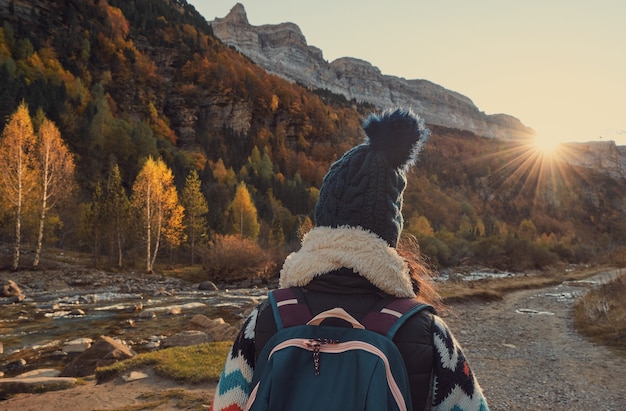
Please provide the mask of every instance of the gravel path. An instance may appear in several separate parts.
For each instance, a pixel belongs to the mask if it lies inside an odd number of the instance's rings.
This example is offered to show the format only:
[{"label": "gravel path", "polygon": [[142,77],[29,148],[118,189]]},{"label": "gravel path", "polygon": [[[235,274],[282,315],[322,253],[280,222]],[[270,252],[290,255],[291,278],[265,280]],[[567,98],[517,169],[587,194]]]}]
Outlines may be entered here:
[{"label": "gravel path", "polygon": [[[584,283],[572,283],[536,290],[526,290],[508,294],[502,301],[488,303],[474,302],[455,304],[445,319],[460,342],[485,393],[491,410],[552,410],[615,411],[626,410],[626,359],[619,357],[606,348],[594,344],[578,334],[573,330],[572,309],[576,298],[580,297],[591,285]],[[610,274],[595,276],[594,280],[606,280]]]}]

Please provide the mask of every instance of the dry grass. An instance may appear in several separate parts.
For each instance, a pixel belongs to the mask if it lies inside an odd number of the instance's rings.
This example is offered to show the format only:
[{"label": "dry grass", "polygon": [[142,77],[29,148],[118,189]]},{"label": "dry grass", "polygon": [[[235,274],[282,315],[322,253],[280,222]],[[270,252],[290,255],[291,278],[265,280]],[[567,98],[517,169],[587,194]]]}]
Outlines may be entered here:
[{"label": "dry grass", "polygon": [[207,279],[206,271],[202,265],[197,264],[192,266],[191,265],[170,267],[165,268],[161,270],[162,274],[168,277],[178,278],[192,283],[195,283],[203,281]]},{"label": "dry grass", "polygon": [[623,275],[612,282],[591,290],[581,299],[577,303],[574,310],[574,327],[582,334],[599,344],[606,345],[626,357],[626,306],[624,302],[626,298],[626,276]]},{"label": "dry grass", "polygon": [[554,270],[536,274],[505,278],[496,278],[486,279],[468,282],[464,281],[451,281],[444,283],[438,284],[438,290],[443,299],[444,303],[448,303],[472,300],[477,300],[490,301],[502,299],[505,293],[520,290],[541,288],[559,284],[565,281],[574,281],[584,279],[594,275],[600,272],[607,271],[607,267],[592,267],[590,268],[580,268],[567,272],[564,270]]}]

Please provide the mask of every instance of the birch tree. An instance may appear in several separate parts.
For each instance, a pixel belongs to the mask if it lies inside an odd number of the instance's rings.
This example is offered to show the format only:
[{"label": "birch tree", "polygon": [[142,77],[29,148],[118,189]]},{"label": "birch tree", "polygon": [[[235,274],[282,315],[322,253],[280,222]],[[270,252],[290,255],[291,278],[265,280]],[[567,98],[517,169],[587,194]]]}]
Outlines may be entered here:
[{"label": "birch tree", "polygon": [[0,141],[0,164],[2,164],[2,171],[0,175],[0,188],[5,199],[9,204],[14,217],[15,238],[12,269],[19,270],[21,240],[21,225],[25,201],[28,195],[35,187],[35,178],[33,165],[34,161],[34,151],[36,139],[33,128],[32,122],[26,103],[21,103],[14,114],[10,118],[2,133]]},{"label": "birch tree", "polygon": [[132,203],[138,213],[146,245],[146,271],[152,274],[162,238],[173,246],[180,242],[183,236],[183,226],[182,222],[184,209],[179,203],[178,194],[174,185],[173,173],[161,159],[154,160],[151,156],[146,162],[137,177],[132,189]]},{"label": "birch tree", "polygon": [[207,201],[201,190],[201,183],[197,171],[193,170],[189,173],[186,179],[185,185],[182,196],[182,200],[185,211],[185,216],[184,223],[187,236],[191,249],[191,264],[194,265],[195,250],[197,242],[202,236],[206,235],[207,229],[207,223],[206,216],[209,211]]},{"label": "birch tree", "polygon": [[45,119],[39,130],[35,153],[35,167],[41,196],[39,206],[39,223],[36,252],[33,264],[34,269],[38,269],[41,253],[45,222],[48,211],[64,198],[71,193],[74,186],[74,174],[75,166],[73,156],[62,139],[59,130],[52,121]]}]

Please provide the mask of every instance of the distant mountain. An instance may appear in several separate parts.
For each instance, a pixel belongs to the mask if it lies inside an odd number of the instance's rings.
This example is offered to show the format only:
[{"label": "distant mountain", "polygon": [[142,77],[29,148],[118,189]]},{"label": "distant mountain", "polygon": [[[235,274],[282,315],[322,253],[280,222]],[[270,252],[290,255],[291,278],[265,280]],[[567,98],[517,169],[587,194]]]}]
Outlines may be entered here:
[{"label": "distant mountain", "polygon": [[327,90],[353,100],[370,103],[380,108],[399,106],[409,106],[423,115],[428,123],[468,131],[484,137],[511,139],[526,139],[534,136],[534,131],[521,123],[517,118],[504,114],[487,115],[479,110],[469,98],[426,80],[411,80],[383,74],[379,69],[366,61],[349,57],[340,58],[328,63],[319,48],[307,44],[305,37],[298,26],[292,23],[256,26],[250,25],[243,4],[236,4],[226,17],[216,19],[210,22],[215,35],[225,43],[235,48],[270,72],[308,87]]},{"label": "distant mountain", "polygon": [[[322,50],[307,43],[306,39],[298,26],[292,22],[257,26],[250,25],[243,5],[237,3],[226,16],[209,22],[215,35],[228,45],[233,47],[271,73],[311,88],[326,90],[344,96],[350,100],[370,103],[379,108],[398,106],[409,106],[421,114],[429,124],[468,131],[483,137],[516,140],[534,138],[535,132],[515,117],[505,114],[488,115],[478,109],[470,98],[426,80],[411,80],[384,74],[376,67],[366,61],[350,57],[342,57],[329,63],[324,59]],[[613,177],[626,178],[626,148],[619,147],[612,141],[567,144],[564,148],[565,158],[568,164],[597,170]]]}]

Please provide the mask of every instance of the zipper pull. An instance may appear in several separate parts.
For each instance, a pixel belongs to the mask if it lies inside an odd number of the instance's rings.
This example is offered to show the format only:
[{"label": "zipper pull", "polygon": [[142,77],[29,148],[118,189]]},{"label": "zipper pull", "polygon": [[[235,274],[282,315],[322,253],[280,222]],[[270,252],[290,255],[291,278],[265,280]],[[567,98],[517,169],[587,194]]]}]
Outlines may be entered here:
[{"label": "zipper pull", "polygon": [[308,342],[307,346],[313,350],[314,373],[315,377],[320,375],[320,362],[319,355],[320,349],[322,345],[331,344],[337,344],[338,342],[337,340],[327,339],[323,339],[320,338],[316,339],[312,339]]}]

